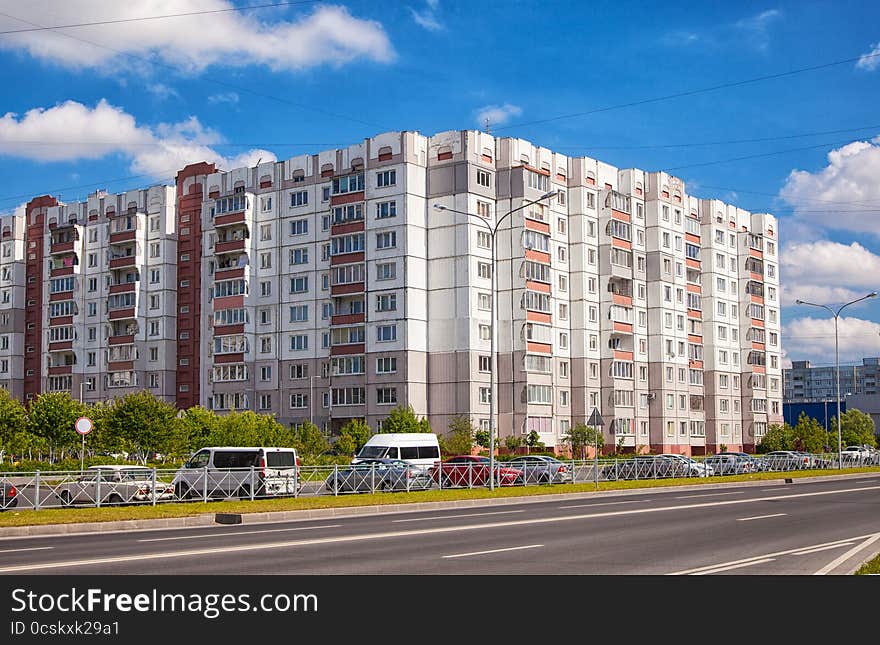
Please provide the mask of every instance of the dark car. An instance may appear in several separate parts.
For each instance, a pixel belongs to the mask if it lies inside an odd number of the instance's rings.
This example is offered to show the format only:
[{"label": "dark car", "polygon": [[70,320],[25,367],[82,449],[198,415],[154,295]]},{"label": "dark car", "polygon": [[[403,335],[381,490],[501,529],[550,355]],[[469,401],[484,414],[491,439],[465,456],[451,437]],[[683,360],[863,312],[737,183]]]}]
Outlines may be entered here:
[{"label": "dark car", "polygon": [[[488,485],[489,479],[490,458],[481,456],[462,455],[452,457],[430,468],[429,473],[434,482],[439,483],[443,488],[450,487],[460,487],[483,486]],[[498,485],[520,485],[524,483],[524,473],[521,469],[508,467],[496,461],[494,479]]]},{"label": "dark car", "polygon": [[523,470],[525,482],[542,484],[551,483],[572,483],[572,472],[568,465],[556,458],[542,455],[520,455],[504,462],[508,466]]},{"label": "dark car", "polygon": [[365,459],[356,464],[338,468],[325,479],[325,487],[328,491],[343,492],[404,491],[411,490],[422,490],[430,487],[432,482],[425,472],[403,460],[386,458],[378,459]]},{"label": "dark car", "polygon": [[0,510],[3,510],[16,507],[18,503],[18,492],[15,486],[8,482],[2,482],[0,485]]}]

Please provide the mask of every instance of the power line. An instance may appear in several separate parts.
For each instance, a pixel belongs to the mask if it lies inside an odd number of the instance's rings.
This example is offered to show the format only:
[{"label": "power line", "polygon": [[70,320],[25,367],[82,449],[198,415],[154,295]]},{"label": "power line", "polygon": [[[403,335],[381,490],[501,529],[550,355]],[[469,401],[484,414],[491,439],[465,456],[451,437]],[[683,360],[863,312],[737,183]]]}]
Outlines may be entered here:
[{"label": "power line", "polygon": [[603,112],[653,103],[705,93],[785,77],[807,72],[819,70],[872,58],[880,57],[880,53],[874,53],[796,69],[785,72],[780,72],[722,84],[655,97],[602,107],[587,111],[556,116],[544,119],[518,123],[494,128],[496,131],[541,124],[562,120],[586,116]]},{"label": "power line", "polygon": [[51,26],[37,26],[21,29],[0,31],[0,35],[3,35],[61,29],[96,26],[163,19],[221,13],[255,10],[259,9],[314,4],[322,0],[298,0],[292,1],[219,9],[188,12],[183,13],[148,16],[136,18],[118,19]]},{"label": "power line", "polygon": [[[201,79],[224,87],[296,107],[305,110],[344,120],[350,121],[373,127],[377,127],[383,130],[390,130],[385,126],[345,115],[339,114],[293,101],[246,87],[235,85],[212,77],[204,76]],[[177,72],[178,69],[170,65],[128,52],[124,52],[92,41],[56,31],[50,27],[46,27],[0,11],[0,15],[37,27],[48,30],[57,35],[88,44],[98,48],[113,52],[118,55],[125,56]]]},{"label": "power line", "polygon": [[841,141],[839,142],[828,142],[801,147],[764,153],[743,156],[725,159],[664,168],[664,171],[670,171],[732,162],[772,156],[789,153],[820,148],[830,146],[842,145],[850,142],[848,141]]}]

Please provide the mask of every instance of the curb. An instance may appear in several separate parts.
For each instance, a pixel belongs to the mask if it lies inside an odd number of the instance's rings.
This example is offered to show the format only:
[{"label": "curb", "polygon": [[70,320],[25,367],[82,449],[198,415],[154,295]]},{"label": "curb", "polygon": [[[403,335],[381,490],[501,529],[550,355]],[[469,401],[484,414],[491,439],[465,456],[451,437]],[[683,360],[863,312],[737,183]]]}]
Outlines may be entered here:
[{"label": "curb", "polygon": [[[635,494],[652,494],[673,491],[713,490],[719,488],[788,485],[787,478],[767,480],[672,486],[572,493],[556,493],[518,497],[490,498],[435,502],[424,502],[283,511],[273,511],[233,514],[240,516],[241,524],[257,524],[377,515],[409,513],[437,510],[502,506],[565,500],[592,499],[598,497],[612,497]],[[38,525],[0,528],[0,539],[4,539],[144,531],[215,526],[219,515],[228,516],[228,513],[205,513],[194,516],[175,518]],[[846,479],[876,478],[879,473],[859,473],[848,475],[832,475],[791,479],[795,484],[800,480],[811,482],[831,481]]]}]

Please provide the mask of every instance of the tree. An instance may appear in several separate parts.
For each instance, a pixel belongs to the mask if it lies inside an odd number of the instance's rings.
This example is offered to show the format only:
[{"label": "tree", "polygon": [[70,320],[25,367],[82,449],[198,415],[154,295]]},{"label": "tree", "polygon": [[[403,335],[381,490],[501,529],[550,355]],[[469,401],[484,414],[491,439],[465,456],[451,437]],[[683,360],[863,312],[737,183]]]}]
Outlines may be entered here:
[{"label": "tree", "polygon": [[321,431],[314,423],[307,421],[300,427],[294,430],[294,447],[296,448],[298,455],[304,459],[312,459],[320,455],[329,449],[329,443]]},{"label": "tree", "polygon": [[126,395],[114,401],[113,405],[104,410],[102,424],[105,430],[118,441],[120,446],[130,454],[134,454],[136,459],[145,465],[155,452],[167,452],[176,422],[177,410],[173,404],[158,399],[146,389]]},{"label": "tree", "polygon": [[765,434],[757,448],[757,452],[762,453],[781,450],[791,450],[794,443],[794,430],[787,424],[771,424],[767,429]]},{"label": "tree", "polygon": [[27,428],[27,415],[24,406],[16,399],[4,388],[0,388],[0,463],[2,463],[4,453],[12,450],[11,446],[17,435],[26,432]]},{"label": "tree", "polygon": [[199,449],[208,445],[212,434],[215,436],[220,422],[217,413],[200,406],[194,406],[178,413],[175,423],[174,428],[168,448],[169,453],[176,456],[185,456]]},{"label": "tree", "polygon": [[343,426],[340,431],[340,435],[334,444],[336,451],[341,454],[352,455],[359,451],[368,440],[372,433],[370,427],[362,419],[352,419]]},{"label": "tree", "polygon": [[432,431],[426,418],[419,419],[411,406],[398,406],[391,411],[386,419],[382,422],[381,433],[411,433],[430,432]]},{"label": "tree", "polygon": [[514,435],[510,435],[504,438],[504,444],[507,449],[511,452],[515,452],[516,448],[520,447],[522,443],[522,438]]},{"label": "tree", "polygon": [[812,453],[819,453],[824,451],[828,437],[824,427],[815,419],[802,412],[799,417],[796,425],[792,430],[792,449]]},{"label": "tree", "polygon": [[[875,427],[871,416],[856,409],[851,409],[842,413],[841,438],[842,444],[841,448],[851,445],[863,445],[876,446]],[[831,428],[828,444],[836,447],[838,442],[837,433],[837,416],[832,418]]]},{"label": "tree", "polygon": [[80,402],[72,398],[68,392],[43,393],[31,401],[28,411],[28,432],[43,440],[48,449],[50,461],[54,461],[57,450],[64,450],[79,443],[79,436],[76,432],[74,426],[77,419],[86,414],[86,407]]},{"label": "tree", "polygon": [[295,433],[277,421],[273,415],[260,414],[250,411],[232,412],[217,418],[217,423],[209,436],[209,445],[217,446],[294,447],[295,439]]},{"label": "tree", "polygon": [[489,448],[491,436],[489,430],[477,430],[474,434],[474,442],[479,446]]},{"label": "tree", "polygon": [[540,451],[545,449],[545,444],[540,440],[540,436],[538,432],[534,430],[529,432],[526,438],[526,445],[531,449],[535,449]]},{"label": "tree", "polygon": [[474,428],[469,418],[465,415],[458,415],[453,417],[449,424],[449,428],[450,432],[440,438],[441,447],[446,454],[459,455],[467,455],[471,454],[474,443]]},{"label": "tree", "polygon": [[570,428],[569,432],[563,437],[563,441],[571,447],[573,457],[578,456],[582,459],[586,459],[586,447],[597,447],[601,450],[604,445],[604,437],[601,429],[588,426],[581,421]]}]

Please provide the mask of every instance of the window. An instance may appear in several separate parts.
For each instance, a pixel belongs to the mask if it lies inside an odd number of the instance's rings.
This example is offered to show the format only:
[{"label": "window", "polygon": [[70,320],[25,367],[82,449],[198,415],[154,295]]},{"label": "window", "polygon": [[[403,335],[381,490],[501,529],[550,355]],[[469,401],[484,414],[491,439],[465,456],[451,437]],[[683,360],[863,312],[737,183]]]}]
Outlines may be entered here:
[{"label": "window", "polygon": [[481,404],[491,404],[491,388],[487,387],[479,387],[479,399]]},{"label": "window", "polygon": [[290,351],[303,351],[308,349],[308,336],[303,334],[298,335],[290,335]]},{"label": "window", "polygon": [[376,359],[376,374],[385,374],[396,373],[397,369],[396,357],[381,357]]},{"label": "window", "polygon": [[386,280],[396,278],[396,263],[392,262],[390,263],[379,263],[376,265],[377,271],[377,280]]},{"label": "window", "polygon": [[396,185],[396,170],[385,170],[377,173],[377,187],[386,187]]},{"label": "window", "polygon": [[396,300],[396,293],[391,293],[389,294],[377,294],[376,303],[376,312],[391,311],[397,311]]},{"label": "window", "polygon": [[478,272],[478,277],[487,279],[491,279],[491,264],[483,262],[478,262],[477,265]]},{"label": "window", "polygon": [[488,325],[479,325],[479,330],[478,328],[479,336],[480,340],[491,340],[491,327]]},{"label": "window", "polygon": [[298,276],[290,278],[290,293],[304,293],[308,291],[308,275],[304,276]]},{"label": "window", "polygon": [[391,218],[396,217],[396,201],[388,201],[384,202],[376,203],[376,218],[379,219]]},{"label": "window", "polygon": [[303,218],[304,219],[296,219],[291,221],[290,226],[290,231],[291,236],[305,235],[308,234],[308,220]]},{"label": "window", "polygon": [[382,405],[391,405],[397,403],[397,387],[381,387],[376,389],[377,395],[377,404]]},{"label": "window", "polygon": [[260,381],[270,381],[272,377],[272,370],[271,366],[260,366]]},{"label": "window", "polygon": [[491,299],[491,295],[487,293],[478,293],[478,309],[487,311],[491,311],[492,300]]},{"label": "window", "polygon": [[308,191],[299,191],[290,193],[290,207],[296,207],[308,205]]},{"label": "window", "polygon": [[489,233],[485,231],[477,231],[477,247],[487,249],[491,248],[491,237]]},{"label": "window", "polygon": [[490,187],[490,173],[486,171],[482,170],[476,170],[476,183],[481,186],[486,187]]},{"label": "window", "polygon": [[552,403],[552,386],[546,385],[527,385],[527,402],[531,404],[548,404]]},{"label": "window", "polygon": [[303,379],[308,378],[309,375],[308,364],[294,364],[290,366],[289,373],[291,379]]},{"label": "window", "polygon": [[[308,321],[308,305],[297,305],[293,306],[290,306],[290,322],[303,322]],[[265,312],[268,314],[268,311]]]},{"label": "window", "polygon": [[307,394],[299,393],[292,393],[290,396],[290,409],[303,409],[309,407],[309,402]]},{"label": "window", "polygon": [[308,263],[308,247],[299,247],[301,248],[289,249],[289,265],[300,265]]},{"label": "window", "polygon": [[376,238],[376,248],[381,249],[392,248],[396,247],[396,231],[391,231],[387,232],[377,233]]},{"label": "window", "polygon": [[377,327],[377,342],[387,342],[396,340],[397,336],[397,325],[381,325]]}]

